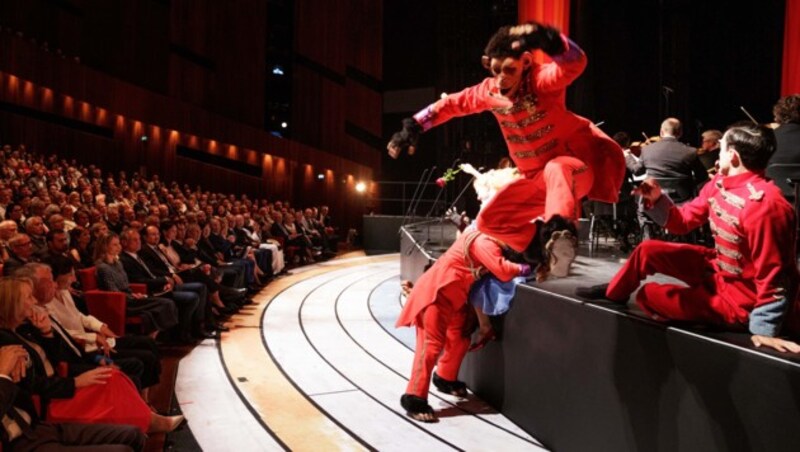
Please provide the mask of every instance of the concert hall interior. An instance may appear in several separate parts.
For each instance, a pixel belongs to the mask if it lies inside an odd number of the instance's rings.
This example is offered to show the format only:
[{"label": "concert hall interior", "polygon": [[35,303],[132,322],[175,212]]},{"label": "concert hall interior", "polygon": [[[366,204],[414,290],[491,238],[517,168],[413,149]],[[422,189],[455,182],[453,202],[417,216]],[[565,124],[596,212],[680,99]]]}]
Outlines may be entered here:
[{"label": "concert hall interior", "polygon": [[800,0],[756,2],[665,0],[600,2],[585,0],[3,0],[0,4],[0,267],[0,450],[260,451],[285,450],[796,451],[800,450],[800,247]]}]

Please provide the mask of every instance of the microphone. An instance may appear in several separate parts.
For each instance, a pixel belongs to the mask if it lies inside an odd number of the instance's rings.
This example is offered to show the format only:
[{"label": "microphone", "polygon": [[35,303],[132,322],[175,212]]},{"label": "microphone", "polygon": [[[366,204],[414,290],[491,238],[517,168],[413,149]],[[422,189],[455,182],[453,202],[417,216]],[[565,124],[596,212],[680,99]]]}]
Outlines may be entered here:
[{"label": "microphone", "polygon": [[662,85],[662,89],[667,93],[674,93],[674,89],[666,85]]}]

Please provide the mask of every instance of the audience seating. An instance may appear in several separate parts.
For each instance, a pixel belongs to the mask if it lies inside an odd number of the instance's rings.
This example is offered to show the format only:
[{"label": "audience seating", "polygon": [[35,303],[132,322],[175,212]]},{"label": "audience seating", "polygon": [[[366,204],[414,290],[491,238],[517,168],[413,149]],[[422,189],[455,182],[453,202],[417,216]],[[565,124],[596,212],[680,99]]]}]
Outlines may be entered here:
[{"label": "audience seating", "polygon": [[[138,316],[126,316],[127,299],[125,293],[98,290],[95,266],[90,268],[78,270],[78,278],[84,290],[85,301],[90,314],[107,324],[112,331],[119,335],[125,335],[126,326],[137,328],[141,325],[142,319]],[[147,285],[131,283],[130,287],[132,292],[147,294]]]}]

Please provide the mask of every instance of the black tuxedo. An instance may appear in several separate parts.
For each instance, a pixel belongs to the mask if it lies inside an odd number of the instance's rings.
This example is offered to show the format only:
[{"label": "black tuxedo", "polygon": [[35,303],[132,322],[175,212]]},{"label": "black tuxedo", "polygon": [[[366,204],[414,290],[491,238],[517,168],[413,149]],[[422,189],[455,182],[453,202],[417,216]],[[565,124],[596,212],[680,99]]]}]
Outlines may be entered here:
[{"label": "black tuxedo", "polygon": [[630,168],[635,174],[640,175],[646,171],[648,177],[658,178],[680,178],[688,180],[675,189],[676,201],[684,201],[693,197],[695,188],[708,179],[707,171],[699,159],[695,148],[690,147],[680,142],[674,137],[664,137],[659,141],[651,144],[642,149],[640,161]]},{"label": "black tuxedo", "polygon": [[[42,396],[43,408],[46,401],[52,398],[72,398],[75,392],[74,378],[62,378],[56,374],[50,377],[47,376],[44,362],[34,348],[29,345],[13,332],[7,329],[0,329],[0,346],[9,345],[22,345],[28,353],[31,361],[31,366],[27,369],[26,376],[17,384],[22,388],[32,394],[36,394]],[[47,356],[48,350],[59,345],[54,339],[42,337],[37,331],[29,333],[38,340],[31,340],[39,345],[46,344],[48,346],[42,346]],[[51,361],[54,366],[58,363]]]},{"label": "black tuxedo", "polygon": [[697,183],[708,179],[707,173],[698,158],[696,149],[688,146],[671,137],[664,138],[643,148],[640,161],[632,170],[635,174],[640,175],[646,171],[649,177],[660,178],[671,178],[692,177]]},{"label": "black tuxedo", "polygon": [[167,277],[172,275],[172,273],[167,265],[162,259],[160,255],[159,256],[160,251],[155,251],[148,244],[143,244],[137,255],[142,259],[153,274],[160,277]]},{"label": "black tuxedo", "polygon": [[125,271],[130,281],[134,283],[142,283],[147,285],[149,293],[157,293],[163,291],[164,287],[167,283],[166,277],[157,275],[149,269],[149,265],[144,265],[135,259],[126,252],[122,252],[119,257]]}]

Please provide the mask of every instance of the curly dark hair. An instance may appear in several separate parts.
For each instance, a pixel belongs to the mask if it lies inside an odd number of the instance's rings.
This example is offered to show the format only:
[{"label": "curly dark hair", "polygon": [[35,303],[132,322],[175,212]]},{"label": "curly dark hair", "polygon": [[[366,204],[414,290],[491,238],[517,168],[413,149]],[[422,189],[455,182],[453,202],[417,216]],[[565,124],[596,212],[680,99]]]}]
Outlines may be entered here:
[{"label": "curly dark hair", "polygon": [[793,123],[800,124],[800,94],[794,94],[780,98],[773,108],[774,121],[780,124]]},{"label": "curly dark hair", "polygon": [[502,26],[490,39],[484,50],[484,55],[490,58],[504,59],[508,57],[518,59],[526,51],[520,46],[513,50],[512,46],[513,42],[519,40],[519,36],[512,36],[510,33],[512,26]]}]

